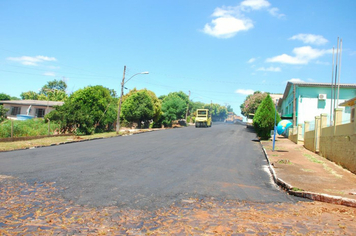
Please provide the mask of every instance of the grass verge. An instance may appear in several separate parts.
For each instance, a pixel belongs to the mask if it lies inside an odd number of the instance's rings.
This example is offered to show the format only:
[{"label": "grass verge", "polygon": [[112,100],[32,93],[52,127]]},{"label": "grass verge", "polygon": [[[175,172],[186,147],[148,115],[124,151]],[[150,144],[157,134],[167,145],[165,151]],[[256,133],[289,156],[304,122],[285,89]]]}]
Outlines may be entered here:
[{"label": "grass verge", "polygon": [[[71,136],[53,137],[23,141],[9,142],[1,142],[0,145],[0,151],[8,151],[35,147],[44,146],[49,146],[64,143],[76,141],[87,140],[99,138],[106,138],[118,136],[115,132],[110,132],[106,133],[100,133],[91,135],[77,136]],[[127,133],[125,132],[120,132],[119,136],[120,135],[124,135]]]}]

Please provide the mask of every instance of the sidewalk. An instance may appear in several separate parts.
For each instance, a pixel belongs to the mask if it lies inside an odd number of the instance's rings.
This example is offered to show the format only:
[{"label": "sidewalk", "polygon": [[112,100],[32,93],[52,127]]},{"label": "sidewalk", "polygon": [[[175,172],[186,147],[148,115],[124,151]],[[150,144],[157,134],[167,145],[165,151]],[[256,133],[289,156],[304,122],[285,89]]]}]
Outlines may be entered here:
[{"label": "sidewalk", "polygon": [[267,158],[269,162],[270,169],[276,183],[286,190],[292,195],[308,198],[314,200],[349,206],[356,207],[356,175],[332,162],[304,148],[303,145],[298,145],[283,136],[277,136],[276,139],[274,153],[272,150],[273,141],[260,141],[263,147]]}]

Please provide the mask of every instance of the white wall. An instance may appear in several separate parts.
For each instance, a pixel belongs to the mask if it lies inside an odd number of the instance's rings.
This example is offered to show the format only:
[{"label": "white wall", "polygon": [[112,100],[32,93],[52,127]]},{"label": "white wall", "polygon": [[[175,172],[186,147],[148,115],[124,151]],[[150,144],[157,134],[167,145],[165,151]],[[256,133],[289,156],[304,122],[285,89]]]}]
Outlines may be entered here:
[{"label": "white wall", "polygon": [[[298,124],[304,124],[304,121],[313,121],[315,120],[315,116],[320,116],[320,114],[324,113],[328,114],[328,125],[330,120],[329,114],[330,116],[330,108],[331,104],[330,103],[331,99],[326,99],[324,103],[322,100],[318,100],[318,98],[300,98],[299,96],[298,101]],[[345,107],[338,107],[343,109],[343,116],[346,120],[350,117],[350,113],[345,113]],[[339,100],[339,104],[345,101],[347,100]]]}]

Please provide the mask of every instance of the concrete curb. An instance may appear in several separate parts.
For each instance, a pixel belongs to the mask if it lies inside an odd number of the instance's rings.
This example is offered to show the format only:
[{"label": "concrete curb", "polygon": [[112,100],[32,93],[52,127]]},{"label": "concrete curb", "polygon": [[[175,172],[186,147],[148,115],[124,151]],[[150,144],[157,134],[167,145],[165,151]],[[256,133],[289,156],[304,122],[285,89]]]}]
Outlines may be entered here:
[{"label": "concrete curb", "polygon": [[352,207],[356,208],[356,200],[342,197],[319,193],[310,192],[306,191],[296,191],[293,189],[297,189],[283,180],[279,178],[278,178],[273,166],[271,164],[267,153],[260,141],[260,144],[262,148],[268,163],[268,166],[275,183],[291,195],[304,198],[311,199],[311,200],[341,205]]}]

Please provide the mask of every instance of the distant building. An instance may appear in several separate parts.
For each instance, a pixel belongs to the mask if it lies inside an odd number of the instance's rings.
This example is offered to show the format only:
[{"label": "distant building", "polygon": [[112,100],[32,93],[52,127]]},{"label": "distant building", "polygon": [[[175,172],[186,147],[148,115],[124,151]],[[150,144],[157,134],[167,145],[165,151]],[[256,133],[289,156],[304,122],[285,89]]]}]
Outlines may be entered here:
[{"label": "distant building", "polygon": [[242,117],[238,116],[233,112],[228,112],[228,116],[226,120],[224,121],[227,123],[234,123],[238,121],[242,121],[243,119]]},{"label": "distant building", "polygon": [[283,97],[283,94],[274,94],[270,93],[270,96],[275,105],[277,104],[279,100]]},{"label": "distant building", "polygon": [[[279,99],[278,106],[282,119],[290,119],[293,121],[293,125],[304,124],[304,121],[312,121],[316,118],[314,117],[324,113],[328,114],[328,122],[330,119],[330,113],[333,113],[331,103],[335,93],[331,97],[332,89],[331,83],[317,83],[295,82],[288,82],[283,95],[282,99]],[[356,95],[356,84],[340,84],[339,95],[339,104],[355,97]],[[338,108],[343,108],[343,118],[351,115],[351,109],[343,107]],[[337,103],[336,108],[338,107]]]},{"label": "distant building", "polygon": [[64,102],[55,101],[33,100],[2,100],[0,103],[1,104],[3,105],[5,109],[9,109],[10,110],[6,114],[8,118],[13,119],[17,119],[18,115],[26,115],[31,116],[35,118],[39,118],[43,117],[51,111],[54,110],[54,106],[60,105],[59,106],[63,105]]}]

